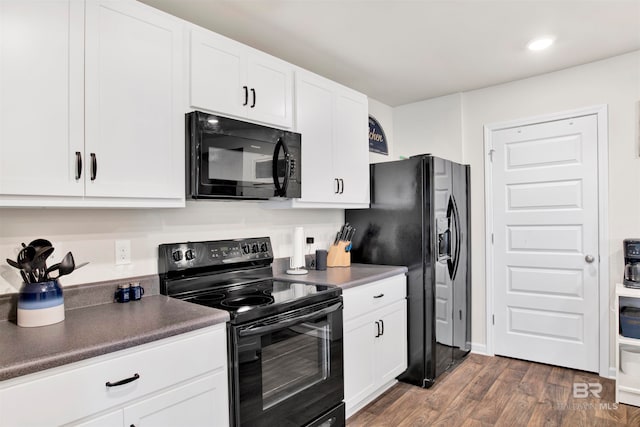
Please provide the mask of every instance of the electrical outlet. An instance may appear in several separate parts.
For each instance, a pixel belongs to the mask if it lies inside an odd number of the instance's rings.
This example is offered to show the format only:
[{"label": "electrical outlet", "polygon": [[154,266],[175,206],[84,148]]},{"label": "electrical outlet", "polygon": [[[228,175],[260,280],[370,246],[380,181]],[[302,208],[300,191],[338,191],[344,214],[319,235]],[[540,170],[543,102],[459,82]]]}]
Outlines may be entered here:
[{"label": "electrical outlet", "polygon": [[131,240],[115,240],[115,265],[130,264],[131,262]]},{"label": "electrical outlet", "polygon": [[313,244],[314,242],[314,237],[306,237],[306,243],[309,244]]}]

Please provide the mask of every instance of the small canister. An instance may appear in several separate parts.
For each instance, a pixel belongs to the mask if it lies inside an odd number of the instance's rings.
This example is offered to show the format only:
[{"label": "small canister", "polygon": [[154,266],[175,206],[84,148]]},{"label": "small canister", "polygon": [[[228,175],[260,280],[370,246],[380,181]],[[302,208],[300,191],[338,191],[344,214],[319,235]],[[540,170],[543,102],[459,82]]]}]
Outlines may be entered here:
[{"label": "small canister", "polygon": [[130,298],[130,284],[126,283],[128,284],[122,284],[118,285],[117,291],[115,293],[114,298],[116,302],[120,303],[124,303],[129,302]]},{"label": "small canister", "polygon": [[140,300],[144,294],[144,288],[140,286],[139,282],[134,282],[136,283],[131,284],[129,292],[130,298],[133,301]]}]

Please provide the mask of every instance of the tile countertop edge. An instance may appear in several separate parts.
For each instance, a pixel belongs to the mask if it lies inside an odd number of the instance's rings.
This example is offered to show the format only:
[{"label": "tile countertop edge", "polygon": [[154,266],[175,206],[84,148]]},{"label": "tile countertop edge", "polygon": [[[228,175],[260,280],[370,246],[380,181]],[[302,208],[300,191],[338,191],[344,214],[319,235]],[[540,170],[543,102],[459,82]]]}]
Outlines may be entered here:
[{"label": "tile countertop edge", "polygon": [[358,286],[401,274],[408,274],[408,268],[404,266],[376,265],[363,264],[353,264],[349,267],[329,267],[325,270],[317,270],[309,269],[307,274],[303,275],[289,275],[284,272],[275,273],[274,278],[290,282],[296,282],[316,284],[323,284],[334,285],[346,289]]},{"label": "tile countertop edge", "polygon": [[[163,296],[144,297],[140,302],[124,304],[113,303],[67,311],[65,320],[57,324],[36,328],[22,328],[9,321],[0,322],[0,348],[6,349],[8,345],[15,349],[9,355],[4,350],[0,358],[0,382],[29,374],[38,372],[148,343],[203,328],[227,322],[230,315],[225,311],[195,305]],[[113,327],[113,323],[109,323],[110,329],[83,324],[89,318],[99,322],[101,317],[106,321],[122,318],[125,325],[129,325],[139,317],[142,325],[132,329]],[[34,343],[48,331],[53,335],[62,337],[58,347],[50,350],[45,342],[40,348]],[[166,316],[158,323],[141,321],[148,313],[162,311]],[[133,311],[138,313],[129,313],[122,317],[123,309],[134,308],[133,304],[140,304]],[[87,336],[94,336],[89,343],[74,341]],[[31,354],[20,350],[25,348],[32,350]],[[70,332],[70,336],[64,336],[64,332]],[[184,310],[186,304],[190,305],[188,310]],[[143,301],[147,307],[142,306]]]}]

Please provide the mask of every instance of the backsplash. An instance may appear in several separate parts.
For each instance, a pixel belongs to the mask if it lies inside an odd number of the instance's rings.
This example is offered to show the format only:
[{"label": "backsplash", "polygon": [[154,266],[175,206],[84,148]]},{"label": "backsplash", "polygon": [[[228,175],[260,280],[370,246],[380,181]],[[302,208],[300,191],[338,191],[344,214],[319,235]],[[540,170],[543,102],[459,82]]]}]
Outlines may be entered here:
[{"label": "backsplash", "polygon": [[[72,251],[77,265],[88,260],[88,265],[61,279],[61,285],[66,286],[157,274],[157,252],[159,244],[173,242],[211,240],[246,237],[270,236],[275,258],[289,257],[293,252],[292,236],[294,227],[303,226],[306,237],[314,237],[315,243],[307,246],[306,254],[312,254],[317,249],[327,249],[344,220],[344,211],[337,209],[264,209],[260,202],[244,201],[204,201],[200,202],[188,202],[185,209],[0,209],[0,294],[15,293],[22,286],[18,271],[6,264],[5,258],[15,259],[22,241],[27,243],[36,238],[42,237],[51,241],[56,249],[47,262],[51,264],[59,262],[66,252]],[[115,265],[115,240],[129,240],[131,247],[131,264]]]}]

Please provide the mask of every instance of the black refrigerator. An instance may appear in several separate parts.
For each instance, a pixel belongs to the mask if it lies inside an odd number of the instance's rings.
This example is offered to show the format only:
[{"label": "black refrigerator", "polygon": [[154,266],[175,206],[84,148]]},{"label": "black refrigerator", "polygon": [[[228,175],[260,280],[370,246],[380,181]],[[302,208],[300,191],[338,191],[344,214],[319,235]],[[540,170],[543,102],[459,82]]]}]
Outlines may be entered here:
[{"label": "black refrigerator", "polygon": [[357,229],[352,248],[352,262],[359,263],[407,266],[408,348],[408,367],[398,380],[423,387],[430,387],[439,375],[457,364],[471,349],[471,315],[469,167],[429,155],[419,155],[408,159],[370,165],[370,184],[371,204],[369,209],[345,210],[346,221]]}]

